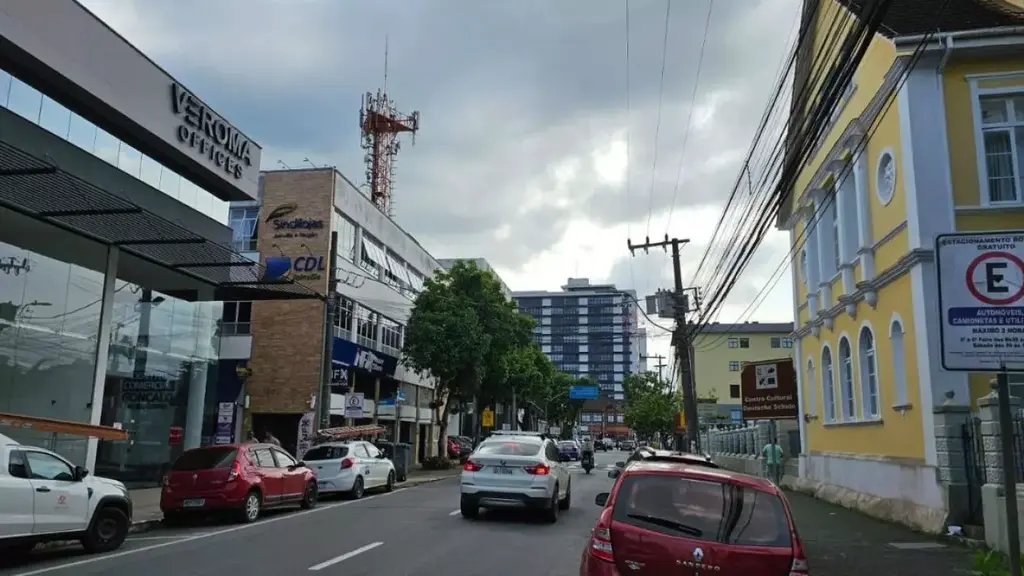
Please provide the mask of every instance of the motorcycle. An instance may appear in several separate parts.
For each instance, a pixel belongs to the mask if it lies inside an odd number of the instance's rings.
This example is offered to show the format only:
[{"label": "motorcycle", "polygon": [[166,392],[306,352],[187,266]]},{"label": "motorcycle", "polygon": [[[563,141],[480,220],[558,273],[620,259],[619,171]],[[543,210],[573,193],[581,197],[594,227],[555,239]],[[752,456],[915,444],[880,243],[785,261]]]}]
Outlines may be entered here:
[{"label": "motorcycle", "polygon": [[590,474],[591,471],[594,467],[594,458],[592,453],[585,453],[583,456],[581,465],[584,470],[586,474]]}]

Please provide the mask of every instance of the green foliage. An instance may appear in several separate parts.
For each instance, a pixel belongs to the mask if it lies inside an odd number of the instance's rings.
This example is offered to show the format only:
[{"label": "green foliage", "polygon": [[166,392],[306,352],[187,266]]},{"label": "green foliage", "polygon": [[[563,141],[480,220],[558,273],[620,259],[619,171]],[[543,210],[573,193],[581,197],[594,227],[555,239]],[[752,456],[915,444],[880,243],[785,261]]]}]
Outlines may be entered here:
[{"label": "green foliage", "polygon": [[422,468],[425,470],[445,470],[452,469],[456,464],[456,463],[444,456],[431,456],[424,459],[422,463]]},{"label": "green foliage", "polygon": [[651,438],[658,434],[669,435],[674,431],[676,414],[679,410],[679,402],[667,384],[659,381],[656,374],[649,372],[645,374],[630,374],[624,379],[623,388],[627,403],[624,419],[626,424],[635,431],[640,438]]},{"label": "green foliage", "polygon": [[[993,550],[977,550],[974,556],[974,573],[980,576],[1011,576],[1007,557],[1004,553]],[[1024,565],[1024,554],[1021,555],[1021,564]]]}]

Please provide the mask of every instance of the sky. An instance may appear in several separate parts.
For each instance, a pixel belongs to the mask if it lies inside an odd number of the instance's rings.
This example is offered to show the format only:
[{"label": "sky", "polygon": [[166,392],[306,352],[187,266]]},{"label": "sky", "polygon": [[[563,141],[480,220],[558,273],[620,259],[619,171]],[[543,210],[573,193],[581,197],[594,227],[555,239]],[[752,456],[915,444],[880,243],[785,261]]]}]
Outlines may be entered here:
[{"label": "sky", "polygon": [[[362,94],[385,86],[385,45],[388,49],[386,88],[401,112],[420,111],[422,121],[414,144],[406,138],[397,161],[393,201],[395,220],[437,258],[486,258],[512,290],[557,290],[572,276],[634,289],[641,297],[672,285],[671,257],[660,249],[631,257],[626,243],[674,237],[690,239],[682,252],[683,281],[690,283],[740,170],[797,25],[799,0],[673,0],[663,76],[662,60],[667,0],[629,0],[629,38],[627,55],[625,0],[81,0],[85,5],[263,147],[263,169],[333,164],[357,184],[365,174],[358,123]],[[787,234],[772,230],[720,311],[717,321],[793,321]],[[649,354],[669,354],[667,332],[650,326]],[[703,60],[699,56],[710,3],[710,20]]]}]

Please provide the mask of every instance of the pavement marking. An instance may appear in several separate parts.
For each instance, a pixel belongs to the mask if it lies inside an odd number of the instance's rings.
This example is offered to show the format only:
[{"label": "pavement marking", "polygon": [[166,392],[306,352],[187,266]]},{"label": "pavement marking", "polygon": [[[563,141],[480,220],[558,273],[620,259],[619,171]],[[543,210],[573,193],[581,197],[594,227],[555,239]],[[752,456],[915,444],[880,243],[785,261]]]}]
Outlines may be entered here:
[{"label": "pavement marking", "polygon": [[129,537],[126,541],[138,541],[161,540],[169,540],[203,536],[210,534],[208,533],[194,534],[188,533],[190,534],[184,534],[160,536],[133,537]]},{"label": "pavement marking", "polygon": [[143,552],[186,543],[209,537],[217,536],[241,531],[271,523],[299,517],[357,503],[390,496],[421,486],[420,485],[404,488],[399,488],[389,493],[384,493],[366,496],[359,500],[353,500],[340,502],[318,507],[311,510],[300,511],[289,514],[272,517],[248,524],[243,524],[220,530],[194,535],[179,539],[162,542],[138,548],[116,552],[101,556],[97,556],[58,565],[50,566],[15,574],[12,576],[34,576],[108,560],[125,557]]},{"label": "pavement marking", "polygon": [[461,509],[457,509],[450,513],[449,516],[455,516],[461,513]]},{"label": "pavement marking", "polygon": [[385,543],[379,541],[361,547],[316,565],[310,567],[309,571],[317,571],[334,565],[368,551],[377,548]]}]

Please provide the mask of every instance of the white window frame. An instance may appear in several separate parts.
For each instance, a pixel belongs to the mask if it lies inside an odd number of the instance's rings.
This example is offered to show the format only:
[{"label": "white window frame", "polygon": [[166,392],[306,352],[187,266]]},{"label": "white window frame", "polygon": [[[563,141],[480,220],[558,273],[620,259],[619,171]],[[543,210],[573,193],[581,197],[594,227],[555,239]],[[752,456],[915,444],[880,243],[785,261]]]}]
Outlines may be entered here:
[{"label": "white window frame", "polygon": [[[878,377],[878,364],[877,341],[873,330],[868,323],[863,323],[858,334],[858,343],[857,352],[860,380],[862,413],[864,418],[873,420],[881,418],[881,395]],[[864,339],[865,334],[871,339],[870,347],[865,350]],[[872,410],[872,400],[874,405],[874,410]]]},{"label": "white window frame", "polygon": [[821,384],[826,422],[836,422],[838,414],[836,398],[835,381],[835,360],[829,345],[824,345],[822,352]]},{"label": "white window frame", "polygon": [[[839,359],[839,390],[841,403],[840,407],[843,421],[853,421],[857,419],[857,385],[854,373],[854,351],[848,335],[843,333],[840,337],[837,347]],[[844,357],[844,342],[846,353]]]},{"label": "white window frame", "polygon": [[737,338],[729,338],[728,341],[728,348],[738,348],[739,346],[739,339]]},{"label": "white window frame", "polygon": [[[976,153],[976,161],[980,201],[982,207],[992,207],[1019,206],[1024,205],[1024,188],[1021,184],[1021,175],[1016,140],[1013,136],[1013,128],[1018,127],[1024,127],[1024,122],[1017,122],[1015,118],[1012,97],[1024,97],[1024,86],[989,88],[980,88],[978,84],[979,78],[971,78],[970,82],[971,102],[974,119],[974,134]],[[992,201],[988,184],[989,180],[985,155],[983,135],[987,128],[983,123],[980,100],[986,96],[1000,96],[1010,99],[1008,121],[1010,122],[987,126],[989,130],[1009,130],[1011,135],[1011,148],[1014,173],[1014,185],[1017,199],[1010,201]]]},{"label": "white window frame", "polygon": [[[221,336],[252,336],[251,328],[252,320],[252,301],[231,301],[224,304],[233,304],[235,309],[234,318],[230,319],[226,317],[227,309],[222,310],[221,331]],[[239,321],[240,312],[244,305],[248,307],[250,320],[246,322]]]},{"label": "white window frame", "polygon": [[805,408],[808,414],[815,417],[817,414],[816,397],[815,390],[818,385],[813,357],[808,357],[806,365],[807,373],[807,394],[808,392],[807,404]]},{"label": "white window frame", "polygon": [[[904,320],[895,312],[889,323],[889,331],[890,346],[893,353],[892,366],[893,370],[894,408],[902,409],[909,406],[909,392],[907,388],[906,355],[906,330]],[[895,327],[899,327],[899,339],[893,338],[896,334]]]}]

